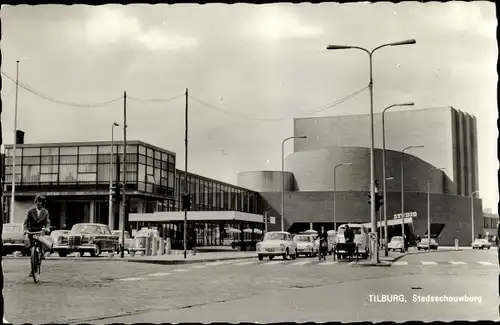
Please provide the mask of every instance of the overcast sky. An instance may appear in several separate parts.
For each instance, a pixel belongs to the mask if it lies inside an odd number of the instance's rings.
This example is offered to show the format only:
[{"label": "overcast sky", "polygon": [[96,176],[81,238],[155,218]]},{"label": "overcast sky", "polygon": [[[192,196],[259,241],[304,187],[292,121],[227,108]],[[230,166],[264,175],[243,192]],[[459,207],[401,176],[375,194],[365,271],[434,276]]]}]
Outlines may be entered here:
[{"label": "overcast sky", "polygon": [[[184,90],[190,88],[190,171],[235,184],[237,172],[244,170],[279,169],[281,162],[281,141],[292,134],[292,117],[304,117],[328,104],[356,92],[367,85],[368,69],[366,54],[354,51],[329,52],[324,49],[327,44],[352,44],[372,48],[383,43],[415,38],[417,45],[386,49],[376,54],[374,67],[376,112],[393,103],[413,100],[418,108],[450,105],[477,116],[478,126],[480,189],[485,208],[497,209],[498,194],[496,142],[497,138],[496,69],[497,53],[495,8],[493,2],[410,3],[396,4],[274,4],[257,6],[246,4],[175,5],[37,6],[2,6],[2,71],[14,79],[16,74],[16,60],[20,60],[20,82],[38,93],[66,102],[81,104],[101,103],[120,97],[125,89],[132,99],[128,101],[128,139],[138,139],[177,152],[177,167],[183,167]],[[122,100],[94,108],[59,105],[21,89],[19,96],[18,128],[26,131],[26,143],[69,141],[109,140],[112,121],[122,122]],[[4,143],[12,143],[15,85],[2,76]],[[367,90],[349,100],[312,116],[366,113],[369,106]],[[176,97],[170,101],[143,101]],[[211,106],[200,104],[196,99]]]}]

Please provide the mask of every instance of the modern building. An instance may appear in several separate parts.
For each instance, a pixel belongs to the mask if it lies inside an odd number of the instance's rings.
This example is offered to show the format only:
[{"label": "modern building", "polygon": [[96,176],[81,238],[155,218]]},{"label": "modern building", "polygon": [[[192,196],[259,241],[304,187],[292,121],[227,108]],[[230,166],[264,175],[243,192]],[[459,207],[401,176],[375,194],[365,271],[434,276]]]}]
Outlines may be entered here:
[{"label": "modern building", "polygon": [[[453,245],[455,237],[463,244],[471,242],[471,201],[469,196],[478,189],[476,118],[450,107],[428,109],[388,111],[385,115],[386,155],[386,176],[391,178],[387,182],[387,196],[384,200],[387,206],[388,220],[401,220],[401,225],[405,224],[405,234],[411,233],[423,236],[427,234],[427,206],[430,202],[431,235],[438,238],[441,245]],[[370,177],[370,115],[341,116],[294,119],[294,137],[307,136],[294,140],[294,152],[286,157],[284,180],[285,187],[284,214],[284,229],[293,232],[309,229],[311,223],[316,230],[322,224],[327,229],[333,229],[333,203],[335,199],[336,226],[348,222],[370,223],[369,191]],[[238,185],[259,192],[264,200],[264,208],[279,221],[271,229],[279,229],[281,220],[281,172],[271,171],[241,172],[238,176]],[[382,184],[382,114],[375,114],[375,178]],[[477,233],[482,233],[482,200],[474,197],[475,224]],[[390,226],[389,236],[402,235],[403,226]],[[349,162],[353,165],[337,168],[335,191],[333,183],[334,166]],[[403,184],[405,218],[401,219],[401,190]],[[402,151],[407,146],[425,146],[420,148]],[[427,181],[430,186],[430,201],[427,195]],[[383,220],[381,208],[378,219]],[[401,169],[402,164],[404,171],[401,178]]]},{"label": "modern building", "polygon": [[493,214],[491,209],[485,209],[483,212],[483,222],[484,220],[482,236],[487,239],[491,241],[495,241],[496,240],[497,232],[497,228],[499,220],[499,215],[494,213]]},{"label": "modern building", "polygon": [[[157,226],[162,233],[168,229],[178,235],[182,232],[182,223],[166,215],[164,219],[159,220],[148,217],[159,212],[173,212],[181,210],[181,195],[184,191],[185,172],[175,168],[176,164],[176,153],[139,141],[128,141],[126,151],[126,164],[123,164],[123,142],[115,142],[112,156],[110,142],[51,143],[33,144],[18,144],[16,149],[15,184],[15,204],[13,222],[22,222],[28,209],[33,206],[33,200],[36,194],[43,194],[47,196],[47,207],[50,212],[52,225],[58,229],[65,225],[68,229],[77,222],[95,222],[109,224],[116,230],[119,225],[119,207],[114,204],[114,222],[110,223],[109,217],[109,194],[110,178],[113,183],[117,180],[117,172],[120,171],[120,182],[125,169],[125,188],[127,201],[127,229],[136,229],[146,226]],[[212,234],[216,232],[211,225],[217,222],[217,233],[221,232],[219,228],[253,221],[261,228],[262,215],[256,215],[260,210],[258,193],[236,186],[194,174],[188,173],[187,178],[192,199],[191,211],[212,211],[212,218],[190,222],[190,227],[204,229]],[[5,145],[4,209],[6,216],[10,216],[11,186],[13,172],[12,163],[12,145]],[[239,220],[218,218],[216,212],[232,211],[238,214]],[[205,234],[197,238],[207,244],[216,240]],[[135,218],[133,222],[128,219],[131,215]]]}]

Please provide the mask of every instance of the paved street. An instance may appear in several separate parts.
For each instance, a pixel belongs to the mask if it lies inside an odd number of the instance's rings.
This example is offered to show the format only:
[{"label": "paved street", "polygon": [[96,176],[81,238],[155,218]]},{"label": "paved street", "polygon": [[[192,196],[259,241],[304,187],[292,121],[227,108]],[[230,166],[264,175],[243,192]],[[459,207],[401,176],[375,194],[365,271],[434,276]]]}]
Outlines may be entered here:
[{"label": "paved street", "polygon": [[[437,252],[408,255],[390,268],[357,267],[346,262],[333,263],[331,259],[323,263],[313,258],[302,258],[292,261],[252,259],[182,265],[159,265],[113,261],[46,260],[43,265],[42,282],[36,285],[28,276],[29,259],[4,260],[6,307],[7,319],[12,322],[71,322],[105,323],[166,322],[227,321],[231,322],[252,321],[264,322],[299,321],[413,320],[497,319],[499,302],[497,290],[498,272],[495,250],[485,251],[468,250],[460,252]],[[481,303],[413,303],[412,294],[428,295],[481,296]],[[383,303],[369,302],[369,295],[404,294],[408,303]]]}]

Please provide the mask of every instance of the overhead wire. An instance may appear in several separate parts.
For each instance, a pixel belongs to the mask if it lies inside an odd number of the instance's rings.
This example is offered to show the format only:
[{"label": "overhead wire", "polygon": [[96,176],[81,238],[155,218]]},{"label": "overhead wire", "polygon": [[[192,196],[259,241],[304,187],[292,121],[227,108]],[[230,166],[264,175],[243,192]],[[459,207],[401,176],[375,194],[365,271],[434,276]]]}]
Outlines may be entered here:
[{"label": "overhead wire", "polygon": [[[263,121],[279,121],[292,119],[297,116],[281,117],[257,117],[232,111],[215,106],[199,99],[191,95],[188,96],[188,97],[201,105],[211,109],[217,111],[230,115],[239,116],[237,117],[244,118]],[[355,97],[361,93],[370,86],[366,86],[352,93],[329,104],[323,106],[314,110],[309,111],[302,113],[298,113],[301,115],[313,115],[332,108],[345,102]]]}]

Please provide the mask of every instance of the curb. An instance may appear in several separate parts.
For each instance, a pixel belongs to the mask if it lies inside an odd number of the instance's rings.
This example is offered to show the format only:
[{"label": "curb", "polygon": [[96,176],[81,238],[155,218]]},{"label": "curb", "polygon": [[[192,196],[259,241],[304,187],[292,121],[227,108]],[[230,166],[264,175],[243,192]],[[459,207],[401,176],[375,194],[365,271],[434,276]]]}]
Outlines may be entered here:
[{"label": "curb", "polygon": [[128,259],[127,262],[138,263],[142,263],[162,265],[169,265],[190,264],[212,262],[214,262],[231,260],[252,259],[256,258],[256,256],[243,256],[239,257],[227,257],[215,258],[196,260],[188,260],[190,259],[182,260],[148,260],[132,259]]},{"label": "curb", "polygon": [[381,263],[375,262],[371,262],[363,263],[363,262],[361,263],[353,264],[353,266],[358,267],[390,267],[392,266],[392,262],[379,262]]},{"label": "curb", "polygon": [[414,251],[406,253],[407,254],[413,255],[424,254],[434,253],[447,252],[454,252],[465,251],[462,249],[457,249],[459,250],[453,249],[444,249],[442,250],[421,251]]}]

